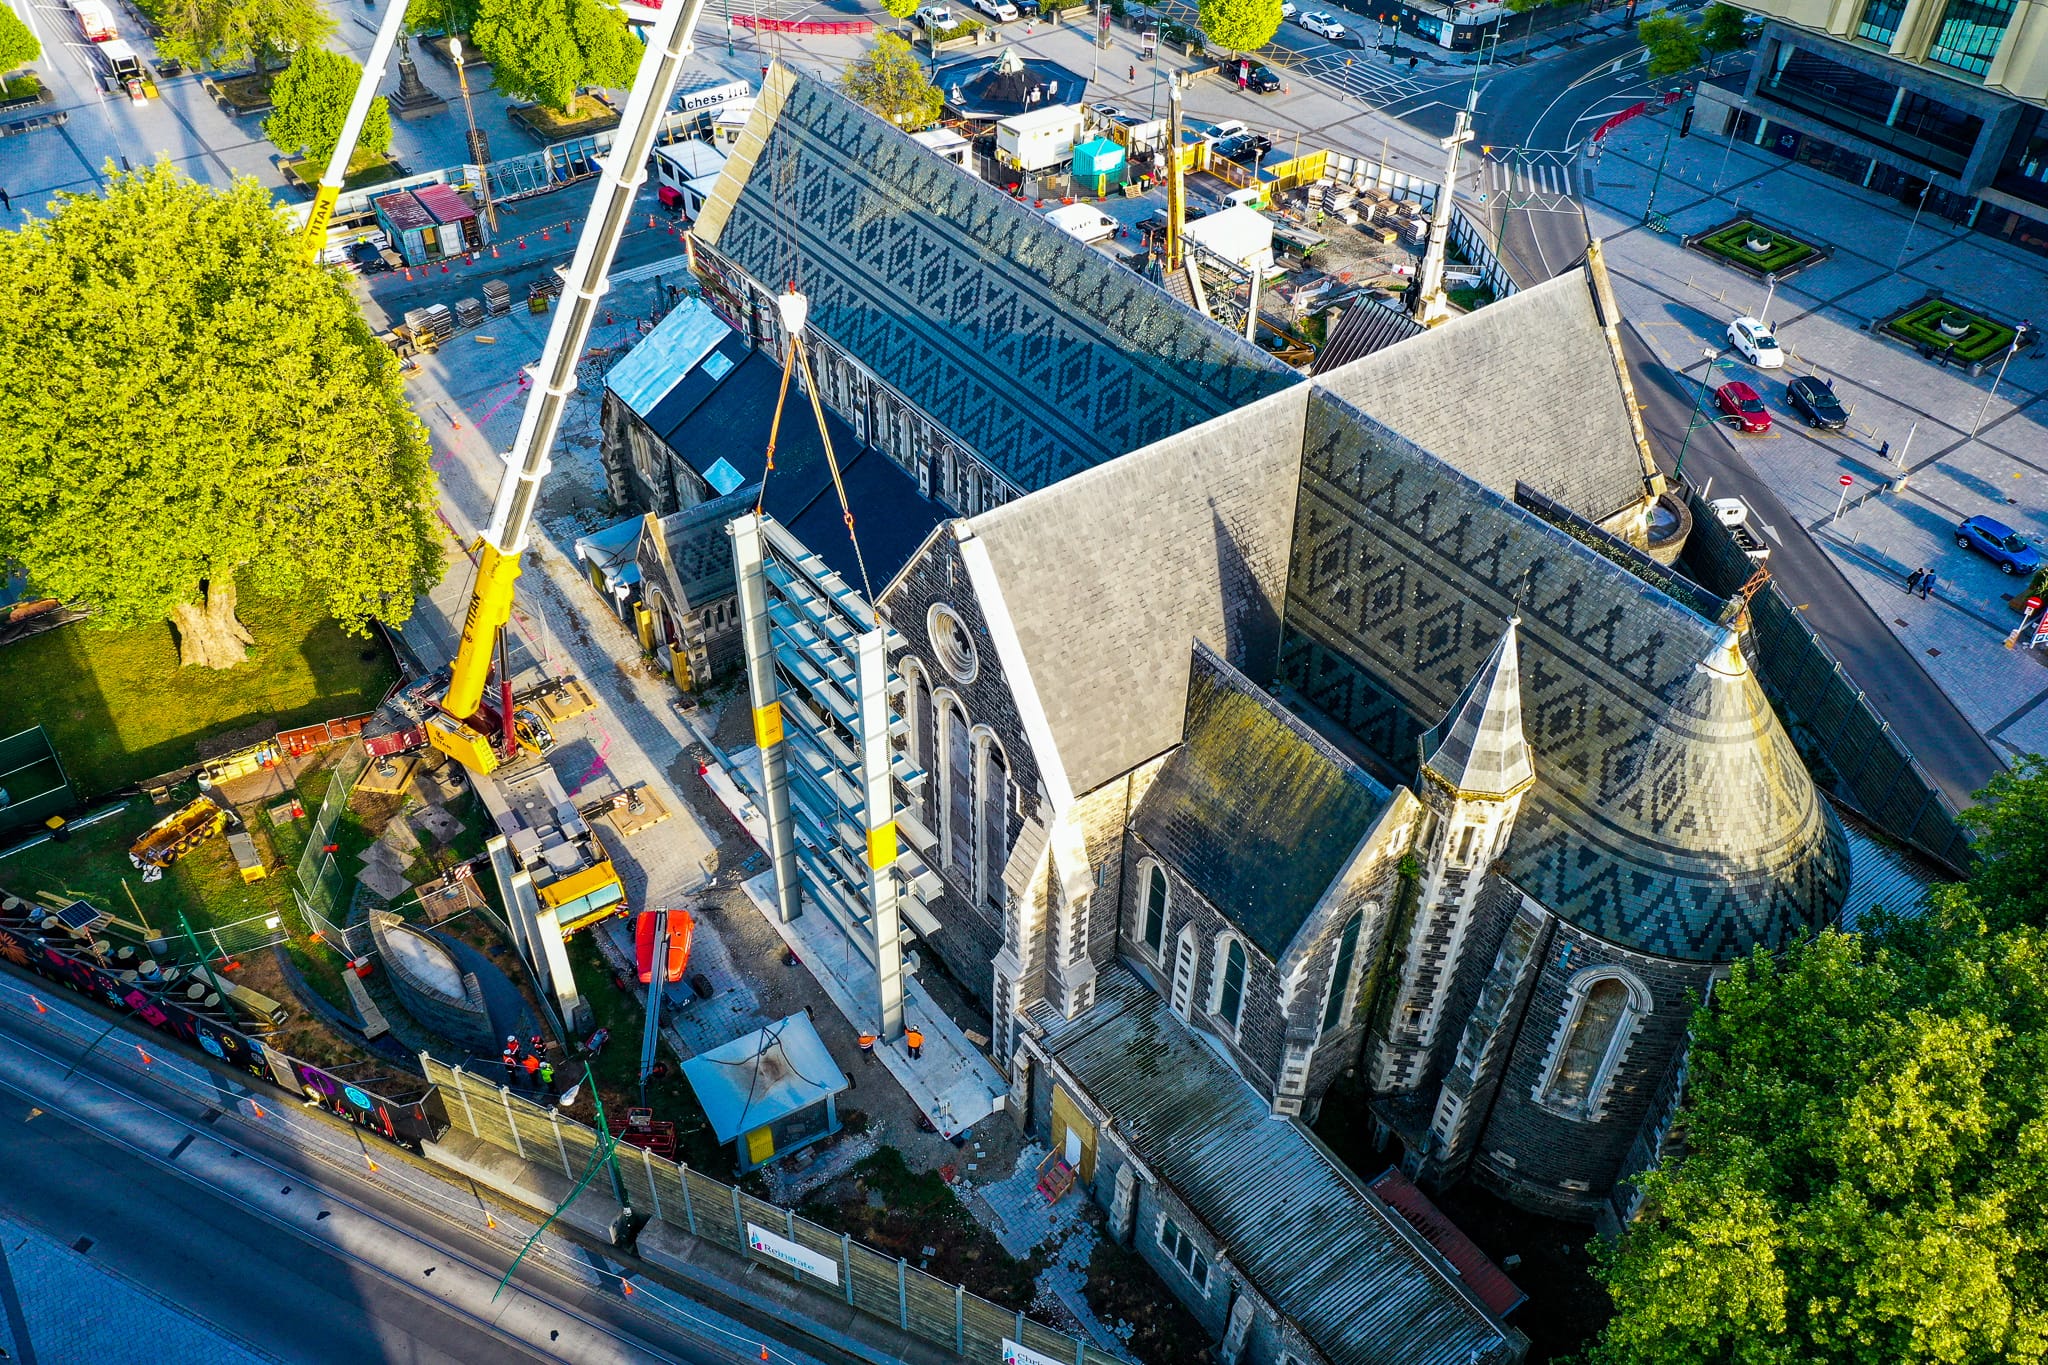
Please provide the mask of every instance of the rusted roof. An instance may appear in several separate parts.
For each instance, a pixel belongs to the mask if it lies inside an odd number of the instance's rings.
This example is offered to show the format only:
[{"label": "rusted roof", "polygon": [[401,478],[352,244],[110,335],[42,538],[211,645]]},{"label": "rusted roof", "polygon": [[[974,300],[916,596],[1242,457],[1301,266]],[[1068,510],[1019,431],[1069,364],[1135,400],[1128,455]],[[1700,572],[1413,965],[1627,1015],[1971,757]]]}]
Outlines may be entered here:
[{"label": "rusted roof", "polygon": [[430,184],[417,187],[412,192],[439,224],[451,224],[476,217],[476,210],[459,192],[446,185]]},{"label": "rusted roof", "polygon": [[377,198],[374,202],[376,212],[392,230],[401,232],[432,226],[435,220],[432,215],[411,190],[403,190]]},{"label": "rusted roof", "polygon": [[1391,1168],[1371,1182],[1371,1189],[1422,1235],[1459,1273],[1465,1283],[1496,1317],[1503,1317],[1526,1300],[1526,1296],[1484,1252],[1397,1168]]}]

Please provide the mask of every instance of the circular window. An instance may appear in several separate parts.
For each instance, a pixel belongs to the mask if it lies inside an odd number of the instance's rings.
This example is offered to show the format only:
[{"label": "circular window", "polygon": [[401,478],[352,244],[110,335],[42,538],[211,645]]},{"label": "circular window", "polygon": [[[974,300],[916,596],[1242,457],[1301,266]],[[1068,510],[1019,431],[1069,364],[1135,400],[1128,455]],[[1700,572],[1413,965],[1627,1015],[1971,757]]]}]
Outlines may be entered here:
[{"label": "circular window", "polygon": [[932,606],[928,614],[928,629],[936,656],[948,672],[959,682],[965,684],[973,681],[978,671],[978,654],[969,633],[952,608],[942,603]]}]

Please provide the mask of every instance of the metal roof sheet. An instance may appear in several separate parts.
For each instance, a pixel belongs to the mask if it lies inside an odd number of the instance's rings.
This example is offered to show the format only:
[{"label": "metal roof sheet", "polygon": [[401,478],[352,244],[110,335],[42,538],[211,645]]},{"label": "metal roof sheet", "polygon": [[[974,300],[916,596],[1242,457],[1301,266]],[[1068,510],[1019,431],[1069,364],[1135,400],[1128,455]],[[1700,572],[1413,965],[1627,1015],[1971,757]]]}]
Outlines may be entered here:
[{"label": "metal roof sheet", "polygon": [[636,345],[608,371],[605,385],[643,419],[721,342],[736,335],[701,298],[688,294]]},{"label": "metal roof sheet", "polygon": [[848,1084],[807,1015],[798,1013],[682,1062],[682,1066],[721,1144],[847,1090]]},{"label": "metal roof sheet", "polygon": [[402,232],[431,226],[436,220],[411,190],[403,190],[374,199],[375,210],[391,230]]},{"label": "metal roof sheet", "polygon": [[1398,1212],[1448,1260],[1494,1315],[1503,1318],[1527,1299],[1527,1295],[1447,1216],[1395,1166],[1370,1182],[1370,1188]]},{"label": "metal roof sheet", "polygon": [[1159,996],[1119,963],[1099,975],[1097,1004],[1070,1022],[1042,1002],[1031,1015],[1057,1065],[1118,1123],[1118,1130],[1150,1169],[1181,1198],[1263,1295],[1302,1329],[1334,1365],[1483,1365],[1516,1357],[1522,1334],[1500,1324],[1439,1255],[1296,1121],[1274,1118],[1250,1087],[1178,1020]]},{"label": "metal roof sheet", "polygon": [[451,224],[476,217],[476,210],[458,191],[444,184],[427,184],[416,187],[412,192],[439,224]]},{"label": "metal roof sheet", "polygon": [[1850,879],[1840,922],[1845,929],[1856,929],[1863,915],[1878,907],[1909,918],[1923,912],[1931,885],[1947,878],[1924,863],[1916,855],[1872,834],[1859,815],[1838,807],[1850,857]]}]

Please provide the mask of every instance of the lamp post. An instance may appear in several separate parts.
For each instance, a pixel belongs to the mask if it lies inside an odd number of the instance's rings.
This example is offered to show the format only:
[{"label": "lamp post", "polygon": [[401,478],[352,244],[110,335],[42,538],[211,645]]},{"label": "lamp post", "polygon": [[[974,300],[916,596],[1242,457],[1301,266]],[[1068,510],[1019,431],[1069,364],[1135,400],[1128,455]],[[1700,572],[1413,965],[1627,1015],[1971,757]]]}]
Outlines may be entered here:
[{"label": "lamp post", "polygon": [[2020,347],[2029,332],[2031,323],[2023,322],[2015,331],[2014,338],[2001,360],[1992,385],[1982,404],[1970,432],[1970,440],[1975,439],[1987,413],[1989,402],[1994,398],[2010,360]]},{"label": "lamp post", "polygon": [[1703,353],[1707,363],[1703,371],[1701,383],[1689,416],[1688,424],[1673,471],[1673,482],[1682,482],[1682,472],[1692,433],[1700,424],[1698,419],[1702,412],[1707,389],[1715,370],[1721,364],[1721,352],[1707,348]]},{"label": "lamp post", "polygon": [[478,166],[479,194],[488,224],[493,236],[499,231],[495,207],[490,197],[488,166],[490,162],[487,140],[476,126],[460,38],[451,35],[448,40],[448,46],[456,71],[468,125],[468,143],[470,155]]},{"label": "lamp post", "polygon": [[1767,331],[1769,327],[1768,318],[1769,309],[1774,298],[1775,289],[1779,279],[1775,272],[1767,272],[1765,278],[1767,285],[1767,293],[1766,298],[1758,315],[1758,320],[1762,328]]},{"label": "lamp post", "polygon": [[1894,274],[1900,269],[1909,248],[1921,214],[1924,210],[1925,201],[1932,186],[1931,180],[1924,183],[1916,209],[1894,264]]}]

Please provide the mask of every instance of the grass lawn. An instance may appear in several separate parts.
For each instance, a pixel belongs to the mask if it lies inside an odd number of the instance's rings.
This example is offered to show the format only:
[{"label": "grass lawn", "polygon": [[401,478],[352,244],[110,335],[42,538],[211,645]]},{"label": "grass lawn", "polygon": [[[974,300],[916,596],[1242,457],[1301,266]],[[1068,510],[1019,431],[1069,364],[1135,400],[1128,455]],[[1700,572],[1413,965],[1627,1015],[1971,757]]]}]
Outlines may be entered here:
[{"label": "grass lawn", "polygon": [[1455,306],[1465,312],[1472,312],[1494,301],[1496,296],[1492,288],[1483,282],[1472,285],[1455,287],[1446,291],[1447,298]]},{"label": "grass lawn", "polygon": [[[344,188],[357,189],[400,178],[398,164],[389,154],[358,147],[352,155],[344,177]],[[280,163],[279,170],[289,179],[295,178],[308,187],[316,185],[326,169],[326,157],[287,160]]]},{"label": "grass lawn", "polygon": [[31,637],[0,650],[0,689],[8,698],[11,725],[43,724],[81,797],[104,793],[196,761],[200,742],[252,726],[288,728],[370,711],[398,675],[381,639],[346,636],[314,600],[267,598],[248,591],[241,596],[240,617],[256,639],[247,664],[225,671],[180,667],[173,630],[167,623],[114,633],[93,628],[90,619]]},{"label": "grass lawn", "polygon": [[[1740,219],[1689,243],[1695,249],[1720,257],[1760,274],[1792,270],[1809,262],[1819,254],[1817,248],[1779,229],[1766,227],[1747,219]],[[1753,250],[1750,243],[1754,239],[1768,243],[1764,250]]]},{"label": "grass lawn", "polygon": [[0,97],[9,100],[35,98],[40,96],[43,88],[39,80],[34,74],[25,73],[0,80]]},{"label": "grass lawn", "polygon": [[[1883,329],[1910,342],[1931,346],[1937,350],[1949,352],[1954,360],[1969,363],[1990,359],[2011,345],[2017,332],[2014,328],[1945,300],[1931,298],[1882,323]],[[1944,320],[1961,323],[1965,328],[1959,337],[1940,329]]]},{"label": "grass lawn", "polygon": [[513,117],[538,134],[563,133],[595,123],[608,121],[615,125],[619,112],[595,95],[579,94],[572,98],[570,108],[566,112],[539,105],[523,106],[513,111]]}]

